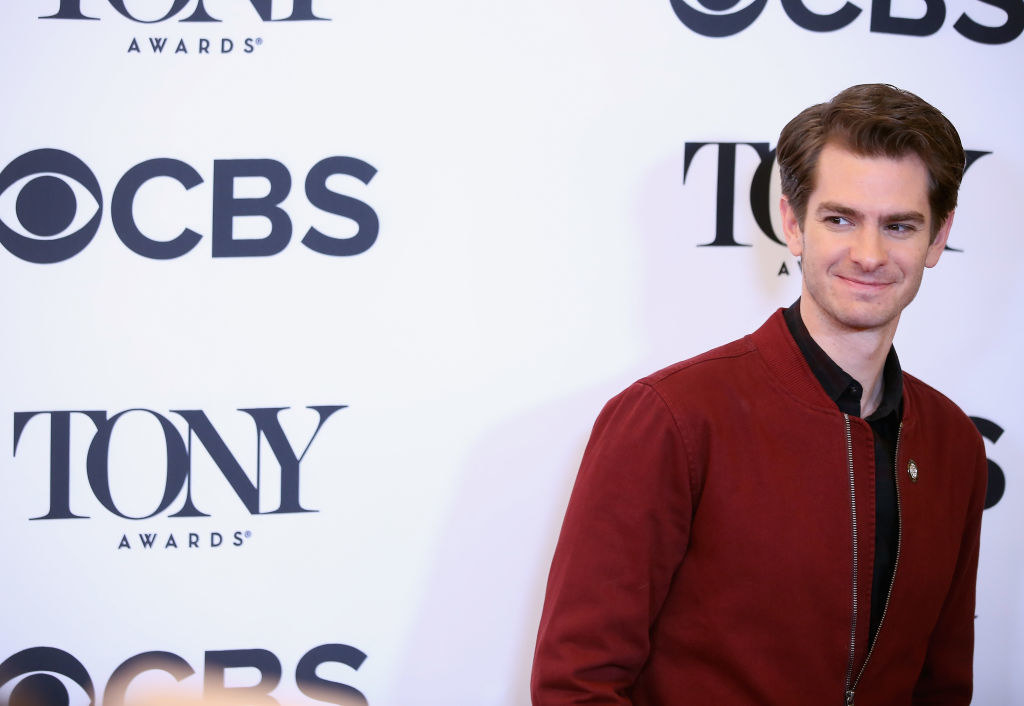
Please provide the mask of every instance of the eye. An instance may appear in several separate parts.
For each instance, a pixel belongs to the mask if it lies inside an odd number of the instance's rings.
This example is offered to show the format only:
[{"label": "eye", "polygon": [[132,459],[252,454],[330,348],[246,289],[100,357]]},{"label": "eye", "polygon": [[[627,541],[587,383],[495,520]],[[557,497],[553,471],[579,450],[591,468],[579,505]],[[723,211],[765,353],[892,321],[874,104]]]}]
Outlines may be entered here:
[{"label": "eye", "polygon": [[671,0],[671,5],[678,18],[691,29],[705,36],[714,37],[722,37],[734,34],[750,26],[761,13],[767,4],[767,0],[755,0],[748,2],[740,0]]},{"label": "eye", "polygon": [[65,237],[82,229],[99,208],[99,203],[81,183],[65,175],[48,173],[26,176],[11,184],[0,196],[0,220],[19,236],[39,240]]},{"label": "eye", "polygon": [[823,220],[828,224],[836,226],[842,226],[851,225],[851,221],[844,216],[834,215],[829,216],[825,216]]},{"label": "eye", "polygon": [[52,647],[34,647],[17,653],[0,663],[0,703],[10,706],[92,706],[95,702],[95,691],[90,677],[81,662],[67,652]]},{"label": "eye", "polygon": [[24,676],[12,685],[6,685],[0,692],[0,702],[13,706],[92,706],[94,701],[82,686],[66,675],[44,672],[35,672]]},{"label": "eye", "polygon": [[95,177],[83,162],[69,153],[51,149],[41,149],[21,155],[0,172],[0,243],[18,258],[35,263],[51,263],[65,260],[81,251],[97,232],[102,211],[102,195]]},{"label": "eye", "polygon": [[911,224],[905,223],[894,223],[886,225],[886,227],[890,232],[907,234],[916,232],[917,227]]}]

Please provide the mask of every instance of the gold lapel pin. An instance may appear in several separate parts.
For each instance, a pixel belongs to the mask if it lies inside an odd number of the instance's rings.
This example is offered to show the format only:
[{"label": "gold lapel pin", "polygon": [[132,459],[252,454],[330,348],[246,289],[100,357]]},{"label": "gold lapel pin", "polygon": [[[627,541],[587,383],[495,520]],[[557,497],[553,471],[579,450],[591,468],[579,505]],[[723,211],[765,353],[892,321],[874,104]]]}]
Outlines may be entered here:
[{"label": "gold lapel pin", "polygon": [[910,459],[907,470],[909,475],[912,482],[916,483],[918,479],[918,468],[914,460]]}]

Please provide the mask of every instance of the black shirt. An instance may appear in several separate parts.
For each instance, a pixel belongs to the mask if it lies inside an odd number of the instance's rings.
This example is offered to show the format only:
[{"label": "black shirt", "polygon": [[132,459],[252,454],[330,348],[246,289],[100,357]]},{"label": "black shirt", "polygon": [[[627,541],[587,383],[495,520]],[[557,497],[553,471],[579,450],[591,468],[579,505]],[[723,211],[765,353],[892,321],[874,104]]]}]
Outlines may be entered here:
[{"label": "black shirt", "polygon": [[[894,348],[890,348],[883,370],[883,394],[878,408],[866,419],[873,431],[875,463],[875,502],[876,506],[875,549],[872,580],[870,626],[870,639],[873,640],[879,626],[894,572],[898,539],[898,513],[895,482],[895,456],[902,411],[902,371]],[[841,412],[860,418],[861,385],[833,361],[811,337],[799,314],[799,299],[783,313],[790,332],[815,376],[828,396],[834,401]]]}]

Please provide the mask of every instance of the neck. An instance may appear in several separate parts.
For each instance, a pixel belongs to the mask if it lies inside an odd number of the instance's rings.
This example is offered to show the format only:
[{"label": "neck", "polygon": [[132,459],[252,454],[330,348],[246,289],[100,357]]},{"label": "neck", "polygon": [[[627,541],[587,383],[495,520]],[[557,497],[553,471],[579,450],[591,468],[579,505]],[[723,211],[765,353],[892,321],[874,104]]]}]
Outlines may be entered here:
[{"label": "neck", "polygon": [[898,318],[885,327],[859,330],[853,330],[835,325],[832,320],[822,315],[813,305],[804,306],[809,299],[806,295],[801,301],[800,314],[809,334],[831,359],[858,382],[862,388],[861,407],[861,417],[866,418],[878,408],[883,394],[883,369],[895,334]]}]

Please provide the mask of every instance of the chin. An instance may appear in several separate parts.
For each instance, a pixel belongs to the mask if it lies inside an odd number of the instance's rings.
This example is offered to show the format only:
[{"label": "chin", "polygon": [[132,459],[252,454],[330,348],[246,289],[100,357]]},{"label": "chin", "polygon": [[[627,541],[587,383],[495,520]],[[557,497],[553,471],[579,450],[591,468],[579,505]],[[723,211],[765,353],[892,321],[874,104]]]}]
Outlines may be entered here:
[{"label": "chin", "polygon": [[845,307],[843,308],[836,308],[829,312],[832,318],[844,328],[855,330],[869,330],[883,328],[895,322],[899,316],[899,310],[883,310],[855,307]]}]

